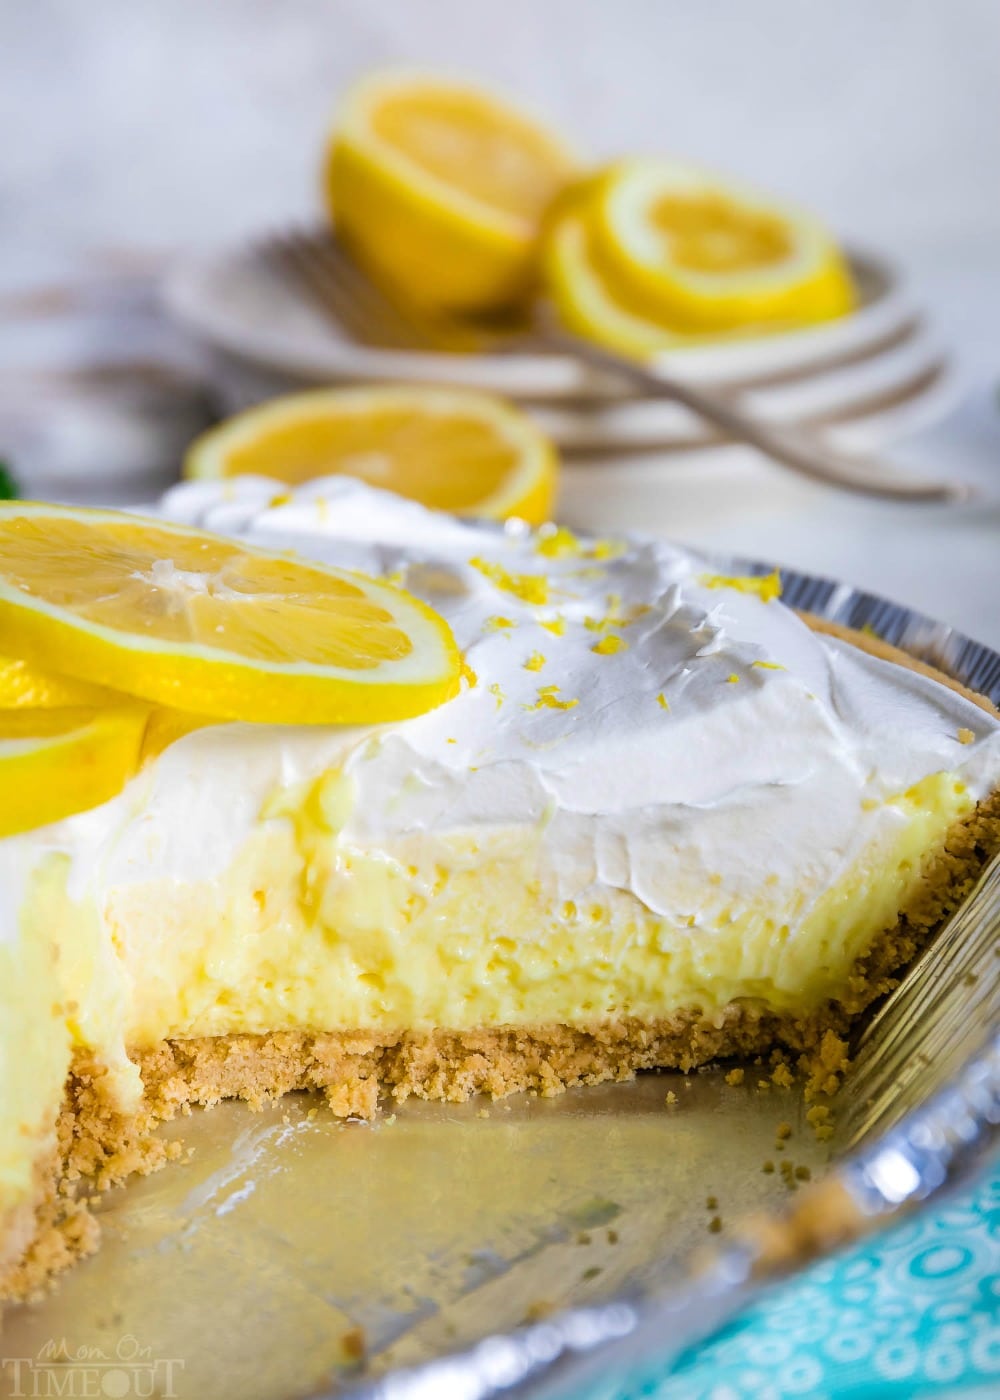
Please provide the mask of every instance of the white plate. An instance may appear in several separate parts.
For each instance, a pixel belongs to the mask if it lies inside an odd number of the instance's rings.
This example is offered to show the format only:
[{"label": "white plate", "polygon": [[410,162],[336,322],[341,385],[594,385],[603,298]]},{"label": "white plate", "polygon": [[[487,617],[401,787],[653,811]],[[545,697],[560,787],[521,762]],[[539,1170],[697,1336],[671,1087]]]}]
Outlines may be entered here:
[{"label": "white plate", "polygon": [[[746,393],[747,402],[761,418],[777,422],[812,423],[819,427],[858,424],[858,444],[873,446],[938,417],[954,401],[955,377],[940,347],[925,333],[917,332],[891,348],[861,361],[842,362],[794,380],[776,380]],[[674,453],[717,446],[719,440],[710,427],[681,405],[647,399],[615,402],[600,400],[575,405],[531,403],[530,410],[550,436],[566,451],[598,453],[656,448]]]},{"label": "white plate", "polygon": [[[567,451],[596,451],[702,447],[715,441],[711,431],[684,409],[672,404],[625,396],[614,382],[567,356],[551,354],[448,354],[384,350],[358,344],[292,288],[274,278],[251,245],[179,264],[167,282],[165,293],[170,312],[214,351],[220,395],[232,412],[262,399],[320,382],[395,381],[450,383],[504,394],[529,404],[553,439]],[[779,420],[827,423],[883,419],[889,436],[903,409],[916,408],[924,419],[939,402],[947,378],[945,358],[931,340],[897,273],[881,258],[855,250],[850,259],[862,298],[854,313],[809,329],[730,341],[669,353],[659,363],[704,384],[752,386],[752,404],[761,415]]]},{"label": "white plate", "polygon": [[[474,354],[413,353],[359,345],[288,285],[278,281],[266,270],[252,245],[180,262],[166,281],[165,297],[171,313],[210,345],[275,372],[297,379],[410,380],[456,383],[526,399],[574,398],[598,393],[616,396],[607,381],[568,356],[524,353]],[[916,315],[896,272],[885,261],[868,253],[852,252],[850,261],[862,295],[856,312],[812,328],[697,347],[663,356],[661,362],[701,382],[740,382],[792,372],[871,348],[899,334]]]},{"label": "white plate", "polygon": [[[851,436],[858,446],[875,446],[935,421],[955,403],[957,376],[935,343],[919,331],[883,353],[863,361],[844,363],[801,379],[777,381],[753,391],[752,402],[759,414],[781,421],[808,420],[820,425],[849,425]],[[575,403],[531,399],[522,404],[566,453],[601,453],[658,450],[678,454],[696,449],[700,457],[717,444],[710,431],[687,411],[671,403],[646,400],[579,400]],[[233,413],[280,394],[292,392],[311,382],[292,378],[221,352],[213,354],[212,384],[224,412]]]}]

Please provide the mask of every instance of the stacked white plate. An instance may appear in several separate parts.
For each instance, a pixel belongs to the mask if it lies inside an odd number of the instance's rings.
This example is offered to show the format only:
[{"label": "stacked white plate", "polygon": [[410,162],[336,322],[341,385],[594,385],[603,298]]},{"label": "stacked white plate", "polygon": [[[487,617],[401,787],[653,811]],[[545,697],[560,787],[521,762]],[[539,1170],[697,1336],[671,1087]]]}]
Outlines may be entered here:
[{"label": "stacked white plate", "polygon": [[[519,352],[460,354],[388,350],[360,344],[294,287],[274,279],[251,245],[179,265],[167,284],[168,305],[176,317],[214,352],[221,390],[229,409],[310,384],[389,380],[463,385],[504,394],[525,404],[567,453],[601,453],[656,449],[684,454],[718,444],[713,432],[679,405],[622,395],[620,388],[568,356]],[[881,258],[854,250],[849,257],[860,292],[859,306],[851,315],[808,329],[726,341],[672,353],[662,360],[671,371],[702,383],[745,389],[761,416],[834,428],[851,423],[863,426],[868,444],[908,431],[940,413],[953,388],[947,360],[930,337],[897,272]]]}]

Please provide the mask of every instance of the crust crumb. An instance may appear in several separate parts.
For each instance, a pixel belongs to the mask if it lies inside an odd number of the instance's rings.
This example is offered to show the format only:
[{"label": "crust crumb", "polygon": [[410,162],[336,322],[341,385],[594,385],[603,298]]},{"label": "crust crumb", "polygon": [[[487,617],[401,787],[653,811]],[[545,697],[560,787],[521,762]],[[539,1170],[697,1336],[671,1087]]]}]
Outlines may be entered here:
[{"label": "crust crumb", "polygon": [[359,1361],[363,1359],[367,1350],[367,1342],[364,1330],[359,1326],[344,1333],[341,1339],[341,1345],[344,1353],[350,1360]]}]

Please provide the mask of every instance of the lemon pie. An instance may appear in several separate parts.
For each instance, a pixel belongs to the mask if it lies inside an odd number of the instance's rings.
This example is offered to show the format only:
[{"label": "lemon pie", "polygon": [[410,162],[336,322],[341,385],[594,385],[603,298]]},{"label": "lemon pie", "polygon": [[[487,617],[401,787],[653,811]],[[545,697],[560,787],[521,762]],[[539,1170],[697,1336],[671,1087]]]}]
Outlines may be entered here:
[{"label": "lemon pie", "polygon": [[[0,1273],[8,1296],[23,1295],[93,1242],[94,1224],[72,1193],[75,1178],[101,1185],[156,1164],[166,1151],[150,1130],[181,1107],[235,1095],[255,1101],[299,1087],[323,1089],[335,1113],[372,1116],[381,1100],[539,1090],[785,1047],[805,1054],[852,1022],[962,896],[1000,837],[1000,721],[992,709],[871,639],[811,626],[780,601],[780,580],[721,576],[691,552],[648,539],[580,540],[564,529],[487,526],[438,514],[345,477],[289,488],[260,477],[188,483],[167,496],[135,570],[195,570],[188,551],[193,526],[213,532],[217,561],[236,548],[405,590],[423,619],[444,618],[465,661],[454,683],[442,635],[436,704],[422,713],[353,710],[337,723],[245,723],[194,668],[191,708],[216,715],[159,729],[113,797],[95,787],[94,805],[0,839]],[[104,680],[183,710],[183,687],[150,693],[166,672],[118,670]],[[244,626],[269,604],[243,598]],[[87,742],[86,725],[55,736],[67,744]]]}]

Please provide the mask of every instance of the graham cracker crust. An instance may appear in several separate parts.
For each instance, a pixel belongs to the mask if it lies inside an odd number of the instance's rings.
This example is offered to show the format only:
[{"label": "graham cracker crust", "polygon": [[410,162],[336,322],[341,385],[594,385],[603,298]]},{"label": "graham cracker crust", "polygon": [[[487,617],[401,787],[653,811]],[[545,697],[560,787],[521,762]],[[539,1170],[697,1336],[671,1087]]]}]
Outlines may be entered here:
[{"label": "graham cracker crust", "polygon": [[67,1176],[65,1144],[61,1143],[34,1164],[34,1199],[0,1222],[0,1238],[5,1248],[0,1260],[0,1333],[2,1329],[3,1302],[36,1298],[46,1291],[55,1277],[77,1260],[96,1251],[100,1240],[100,1227],[85,1198],[79,1198]]},{"label": "graham cracker crust", "polygon": [[20,1262],[0,1276],[0,1298],[17,1299],[39,1295],[72,1259],[95,1250],[100,1230],[86,1203],[90,1193],[153,1170],[182,1153],[181,1144],[157,1139],[155,1127],[194,1107],[236,1097],[256,1106],[295,1090],[321,1091],[336,1116],[372,1118],[383,1101],[401,1102],[411,1096],[459,1103],[480,1092],[496,1098],[527,1090],[550,1097],[571,1086],[629,1079],[640,1069],[671,1068],[687,1071],[717,1060],[790,1052],[818,1091],[833,1092],[845,1064],[843,1037],[866,1007],[895,986],[898,970],[909,964],[971,890],[983,866],[1000,847],[1000,791],[952,828],[943,847],[927,861],[920,890],[898,921],[855,966],[843,996],[806,1015],[781,1014],[754,1002],[733,1002],[713,1019],[694,1008],[654,1022],[626,1019],[583,1028],[567,1025],[389,1033],[365,1031],[310,1034],[296,1031],[167,1041],[134,1053],[145,1086],[142,1110],[128,1117],[112,1110],[102,1090],[103,1068],[81,1056],[75,1061],[59,1126],[59,1149],[39,1170],[39,1196],[32,1241]]},{"label": "graham cracker crust", "polygon": [[895,663],[935,681],[969,700],[994,717],[1000,717],[1000,711],[989,698],[970,689],[948,674],[874,635],[854,629],[842,624],[805,611],[800,611],[799,615],[813,631],[834,636],[873,656]]},{"label": "graham cracker crust", "polygon": [[[862,1012],[896,985],[898,972],[910,963],[970,892],[985,865],[1000,848],[1000,790],[951,828],[942,847],[925,860],[920,888],[892,928],[884,931],[853,969],[844,994],[803,1016],[779,1013],[751,1001],[732,1003],[711,1019],[695,1007],[654,1022],[625,1019],[584,1028],[565,1025],[388,1033],[366,1031],[310,1033],[293,1031],[166,1041],[133,1054],[144,1084],[143,1104],[133,1116],[113,1111],[102,1091],[103,1067],[79,1055],[73,1064],[59,1123],[57,1150],[36,1166],[37,1193],[34,1207],[0,1227],[8,1251],[0,1257],[0,1302],[42,1295],[58,1272],[99,1245],[99,1224],[88,1208],[91,1193],[154,1170],[182,1154],[182,1145],[157,1139],[156,1126],[196,1107],[236,1097],[256,1106],[295,1090],[321,1091],[336,1116],[372,1118],[385,1098],[397,1103],[412,1097],[460,1102],[480,1092],[498,1098],[526,1090],[550,1097],[571,1086],[629,1079],[640,1069],[670,1068],[688,1071],[714,1061],[790,1052],[816,1091],[833,1092],[846,1065],[844,1036]],[[933,676],[995,715],[991,702],[876,638],[807,615],[809,625],[844,638],[867,651]],[[11,1252],[29,1240],[19,1259],[11,1263]]]}]

